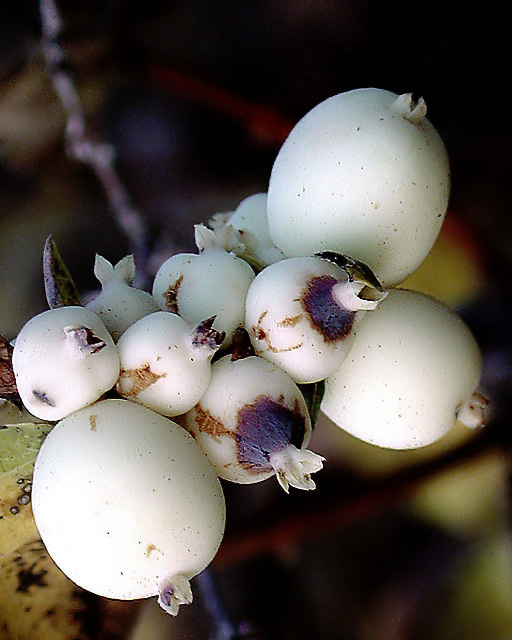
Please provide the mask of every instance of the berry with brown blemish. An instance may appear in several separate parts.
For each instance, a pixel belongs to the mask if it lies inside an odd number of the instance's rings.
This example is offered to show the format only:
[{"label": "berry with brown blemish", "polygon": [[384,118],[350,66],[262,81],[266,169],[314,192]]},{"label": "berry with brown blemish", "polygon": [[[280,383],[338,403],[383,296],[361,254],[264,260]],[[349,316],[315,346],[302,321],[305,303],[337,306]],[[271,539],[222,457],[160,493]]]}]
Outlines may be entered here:
[{"label": "berry with brown blemish", "polygon": [[310,475],[322,468],[323,458],[306,449],[311,433],[311,422],[305,401],[299,389],[292,379],[277,366],[255,355],[233,361],[229,355],[212,365],[212,380],[201,400],[185,417],[185,425],[206,454],[219,477],[238,483],[247,484],[261,481],[275,475],[283,488],[288,491],[289,485],[302,489],[314,489],[315,485]]},{"label": "berry with brown blemish", "polygon": [[354,331],[365,310],[373,310],[386,294],[379,285],[375,286],[365,277],[360,277],[330,261],[317,257],[287,258],[261,271],[251,285],[246,300],[246,328],[249,333],[256,353],[279,366],[297,383],[311,383],[324,379],[338,367],[347,355],[353,341]]}]

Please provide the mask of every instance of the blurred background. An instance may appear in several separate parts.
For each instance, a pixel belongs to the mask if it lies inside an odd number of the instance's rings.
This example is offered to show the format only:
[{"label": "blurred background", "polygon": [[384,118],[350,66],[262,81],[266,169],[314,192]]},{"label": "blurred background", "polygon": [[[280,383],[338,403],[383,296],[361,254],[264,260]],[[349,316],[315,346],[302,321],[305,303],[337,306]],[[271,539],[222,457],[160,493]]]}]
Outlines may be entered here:
[{"label": "blurred background", "polygon": [[[148,228],[151,275],[166,257],[181,250],[194,251],[193,225],[221,211],[232,211],[244,197],[266,190],[273,161],[289,130],[308,110],[327,97],[354,88],[372,86],[425,98],[430,119],[446,143],[452,167],[452,194],[445,226],[429,258],[406,285],[432,294],[457,308],[475,333],[484,353],[483,392],[492,399],[494,417],[485,433],[469,433],[458,426],[445,441],[417,452],[388,452],[359,443],[320,417],[311,448],[328,458],[314,493],[284,495],[275,481],[247,487],[227,486],[228,522],[227,535],[213,567],[216,590],[233,622],[249,624],[258,638],[385,639],[512,639],[512,545],[510,534],[511,313],[512,221],[509,210],[511,128],[505,80],[508,76],[507,20],[498,2],[381,3],[376,0],[187,0],[92,0],[84,3],[59,1],[65,27],[61,40],[92,133],[116,147],[118,172]],[[103,190],[90,170],[67,156],[64,141],[65,115],[46,74],[41,53],[39,3],[29,0],[3,6],[0,26],[0,333],[10,340],[30,317],[46,308],[40,259],[46,237],[51,233],[82,293],[96,289],[93,268],[96,251],[114,263],[131,249],[111,214]],[[196,601],[174,620],[162,617],[153,602],[133,610],[139,620],[130,637],[200,639],[212,637],[207,604],[198,586]],[[96,628],[83,638],[128,638]]]}]

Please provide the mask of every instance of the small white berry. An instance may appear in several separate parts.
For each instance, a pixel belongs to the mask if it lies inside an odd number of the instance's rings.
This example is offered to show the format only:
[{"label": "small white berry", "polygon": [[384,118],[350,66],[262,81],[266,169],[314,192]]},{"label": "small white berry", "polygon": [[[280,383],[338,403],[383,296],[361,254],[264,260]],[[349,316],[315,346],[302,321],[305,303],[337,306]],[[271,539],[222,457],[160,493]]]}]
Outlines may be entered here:
[{"label": "small white berry", "polygon": [[119,340],[118,345],[121,364],[121,370],[117,390],[124,397],[144,405],[166,416],[175,416],[185,413],[198,402],[210,382],[211,372],[210,360],[222,342],[224,335],[212,329],[213,317],[193,327],[176,314],[160,311],[143,318],[126,330]]},{"label": "small white berry", "polygon": [[226,332],[226,346],[230,341],[234,330],[243,325],[245,309],[245,296],[255,274],[251,267],[243,260],[219,247],[211,246],[196,254],[183,253],[172,256],[161,266],[156,275],[153,286],[153,295],[161,309],[178,314],[192,324],[196,324],[209,317],[215,316],[214,326],[216,330]]},{"label": "small white berry", "polygon": [[218,214],[210,221],[210,225],[218,236],[222,235],[229,226],[237,232],[236,238],[242,246],[237,248],[224,245],[227,250],[232,250],[242,258],[246,258],[264,266],[274,263],[286,257],[274,244],[268,231],[267,210],[267,193],[257,193],[244,199],[233,212],[225,214]]},{"label": "small white berry", "polygon": [[318,257],[301,257],[283,260],[271,265],[258,274],[249,289],[246,301],[246,314],[245,325],[256,353],[281,367],[295,382],[302,383],[314,382],[325,378],[336,369],[343,360],[352,345],[354,328],[360,320],[362,310],[373,309],[385,294],[360,277],[352,277],[341,267]]},{"label": "small white berry", "polygon": [[67,306],[46,311],[32,318],[22,329],[16,339],[12,360],[18,391],[25,406],[36,417],[51,421],[58,420],[83,407],[94,402],[104,393],[114,386],[118,377],[120,365],[118,351],[107,329],[96,313],[83,307]]},{"label": "small white berry", "polygon": [[149,293],[130,286],[135,276],[135,263],[132,255],[126,256],[114,266],[100,255],[96,255],[94,270],[95,275],[102,285],[102,291],[97,297],[87,303],[86,307],[97,313],[101,318],[115,340],[119,338],[126,329],[142,317],[159,310],[159,306]]}]

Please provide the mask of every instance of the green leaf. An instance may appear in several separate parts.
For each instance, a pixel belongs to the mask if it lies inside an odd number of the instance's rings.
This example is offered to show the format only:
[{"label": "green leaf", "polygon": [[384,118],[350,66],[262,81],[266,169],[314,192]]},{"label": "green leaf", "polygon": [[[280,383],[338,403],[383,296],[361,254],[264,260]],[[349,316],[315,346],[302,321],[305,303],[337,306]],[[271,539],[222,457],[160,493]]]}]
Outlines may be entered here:
[{"label": "green leaf", "polygon": [[52,425],[44,423],[21,423],[0,426],[0,555],[13,551],[21,545],[34,539],[37,534],[37,530],[33,517],[30,501],[33,469],[38,452]]},{"label": "green leaf", "polygon": [[77,288],[59,252],[55,243],[50,234],[46,241],[43,254],[43,271],[45,291],[49,307],[52,309],[65,306],[82,306],[82,302]]},{"label": "green leaf", "polygon": [[322,380],[318,382],[305,384],[299,384],[298,386],[304,397],[307,405],[311,420],[312,426],[314,426],[316,422],[325,390],[325,381]]},{"label": "green leaf", "polygon": [[19,423],[21,424],[0,425],[0,474],[6,472],[34,461],[43,442],[54,425],[46,423]]}]

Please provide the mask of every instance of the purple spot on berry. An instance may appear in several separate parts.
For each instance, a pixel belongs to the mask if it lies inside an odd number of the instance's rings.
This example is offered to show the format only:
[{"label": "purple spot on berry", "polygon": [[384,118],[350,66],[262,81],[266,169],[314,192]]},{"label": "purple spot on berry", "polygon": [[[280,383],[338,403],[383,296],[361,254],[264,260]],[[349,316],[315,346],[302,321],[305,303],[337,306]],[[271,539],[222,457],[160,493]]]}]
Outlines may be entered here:
[{"label": "purple spot on berry", "polygon": [[34,397],[42,403],[49,406],[54,407],[55,407],[55,405],[53,401],[47,396],[45,392],[38,390],[33,390],[32,393]]},{"label": "purple spot on berry", "polygon": [[294,410],[263,395],[256,398],[254,402],[243,407],[238,414],[238,421],[235,436],[240,464],[245,468],[257,471],[270,471],[272,467],[269,460],[271,454],[285,448],[291,444],[300,449],[304,441],[306,430],[306,422],[297,403]]},{"label": "purple spot on berry", "polygon": [[339,281],[333,276],[325,275],[312,277],[308,282],[304,293],[301,299],[302,305],[307,314],[309,319],[313,326],[324,338],[326,342],[335,342],[346,338],[351,332],[356,313],[341,308],[332,295],[332,289]]}]

